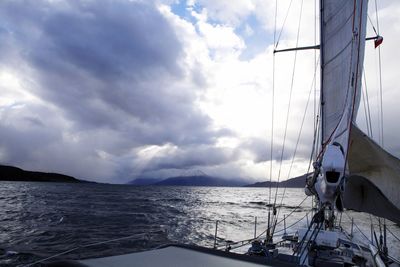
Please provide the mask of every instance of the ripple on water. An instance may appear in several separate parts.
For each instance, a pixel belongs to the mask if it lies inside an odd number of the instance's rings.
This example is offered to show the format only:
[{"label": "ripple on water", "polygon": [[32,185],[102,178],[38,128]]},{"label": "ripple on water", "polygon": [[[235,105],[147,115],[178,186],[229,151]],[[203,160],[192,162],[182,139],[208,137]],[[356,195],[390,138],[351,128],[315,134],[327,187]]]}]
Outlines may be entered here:
[{"label": "ripple on water", "polygon": [[[153,248],[166,243],[175,242],[182,242],[212,247],[214,240],[215,223],[218,219],[218,242],[223,245],[226,240],[242,240],[254,236],[254,217],[257,216],[259,234],[266,226],[268,207],[268,195],[265,189],[259,188],[149,187],[111,185],[31,183],[10,183],[2,184],[0,203],[2,210],[0,214],[0,265],[12,266],[25,264],[80,246],[128,236],[133,237],[109,243],[82,248],[63,256],[64,259],[73,259],[106,256]],[[288,189],[286,197],[282,204],[281,215],[293,213],[287,220],[288,226],[304,216],[310,205],[310,201],[304,203],[300,209],[295,208],[304,199],[302,189]],[[360,225],[369,233],[369,218],[359,213],[350,213],[356,218],[360,218]],[[400,235],[399,226],[390,225],[390,229]],[[344,218],[342,223],[349,225],[349,221]],[[400,251],[398,243],[396,251]],[[395,245],[394,241],[388,241]]]}]

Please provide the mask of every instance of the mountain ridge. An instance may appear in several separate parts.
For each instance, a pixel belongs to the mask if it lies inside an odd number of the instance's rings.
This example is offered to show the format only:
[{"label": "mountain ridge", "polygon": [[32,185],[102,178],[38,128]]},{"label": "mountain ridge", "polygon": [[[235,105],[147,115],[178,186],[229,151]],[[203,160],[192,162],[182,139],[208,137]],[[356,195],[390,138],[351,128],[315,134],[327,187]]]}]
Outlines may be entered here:
[{"label": "mountain ridge", "polygon": [[305,184],[305,179],[306,181],[307,174],[305,174],[303,175],[288,179],[284,181],[279,182],[273,181],[268,181],[258,182],[251,184],[245,185],[245,187],[277,187],[275,186],[290,188],[304,188]]},{"label": "mountain ridge", "polygon": [[74,177],[62,174],[49,172],[28,171],[17,167],[5,165],[0,165],[0,181],[17,181],[40,182],[54,182],[77,183],[90,183],[87,181],[81,180]]},{"label": "mountain ridge", "polygon": [[[203,186],[238,187],[243,186],[247,184],[247,180],[237,178],[231,179],[226,179],[219,177],[212,176],[208,175],[203,172],[198,172],[193,174],[199,174],[197,175],[187,175],[187,174],[176,176],[169,177],[164,179],[158,178],[138,178],[127,183],[131,185],[168,186]],[[146,181],[149,180],[149,182]]]}]

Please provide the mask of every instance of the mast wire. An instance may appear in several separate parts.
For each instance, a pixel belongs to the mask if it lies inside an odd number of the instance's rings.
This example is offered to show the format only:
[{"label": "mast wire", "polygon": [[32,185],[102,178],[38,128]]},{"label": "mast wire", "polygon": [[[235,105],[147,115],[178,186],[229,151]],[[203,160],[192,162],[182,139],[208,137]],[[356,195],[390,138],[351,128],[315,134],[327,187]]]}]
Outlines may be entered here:
[{"label": "mast wire", "polygon": [[[292,169],[297,152],[298,147],[302,133],[303,128],[308,109],[309,103],[311,98],[311,94],[313,90],[313,86],[316,82],[316,74],[318,65],[315,66],[315,67],[313,79],[310,88],[306,105],[303,115],[301,123],[299,132],[297,138],[295,147],[291,163],[289,169],[287,177],[286,181],[287,180],[290,178],[290,177]],[[285,185],[281,199],[280,205],[282,205],[285,195],[287,187],[287,185]],[[277,214],[277,218],[279,215],[280,209],[279,209]]]},{"label": "mast wire", "polygon": [[287,12],[285,16],[285,18],[280,31],[276,42],[275,45],[275,49],[277,48],[284,28],[289,14],[289,12],[291,8],[293,0],[291,0],[289,4],[289,6]]},{"label": "mast wire", "polygon": [[[271,130],[270,151],[270,158],[269,183],[269,202],[267,203],[271,204],[272,179],[273,161],[273,154],[274,134],[274,112],[275,106],[274,108],[275,92],[275,53],[273,53],[272,84],[272,96],[271,103],[272,101],[271,110]],[[276,42],[276,35],[277,15],[277,6],[278,0],[276,0],[275,3],[275,12],[274,33],[274,48],[275,50]],[[269,213],[271,209],[271,205],[268,206]]]},{"label": "mast wire", "polygon": [[[234,242],[229,242],[229,245],[235,245],[241,243],[241,245],[234,247],[231,248],[232,250],[245,246],[249,244],[253,241],[256,240],[262,236],[265,232],[265,231],[259,235],[255,238],[245,239],[247,240],[242,240]],[[300,222],[310,214],[311,210],[310,210],[302,217],[290,225],[286,227],[286,230],[292,227]],[[285,231],[285,228],[283,228],[278,230],[274,233],[279,233]],[[226,245],[221,245],[216,248],[219,249],[226,247]],[[287,216],[286,219],[288,218]]]},{"label": "mast wire", "polygon": [[[316,82],[314,82],[314,106],[314,111],[313,115],[314,121],[314,129],[316,129],[317,125],[318,122],[316,118],[317,114],[317,89]],[[314,0],[314,45],[317,45],[317,0]],[[314,50],[314,69],[316,69],[319,61],[317,62],[317,52],[318,51]],[[314,143],[312,149],[314,150]],[[316,153],[315,155],[315,161],[316,159]],[[315,136],[314,134],[314,138],[315,140]]]},{"label": "mast wire", "polygon": [[365,117],[365,121],[367,129],[367,134],[370,138],[371,137],[370,130],[370,125],[368,119],[367,105],[366,101],[365,92],[364,93],[365,88],[365,84],[364,82],[364,86],[361,90],[362,95],[361,93],[361,95],[363,104],[364,113]]},{"label": "mast wire", "polygon": [[145,236],[149,235],[151,233],[143,233],[139,234],[135,234],[128,236],[112,239],[104,241],[97,242],[84,245],[79,245],[74,248],[70,249],[60,253],[55,254],[51,256],[34,262],[26,265],[24,265],[24,267],[28,267],[33,266],[37,264],[42,263],[48,260],[53,259],[60,256],[65,255],[69,253],[77,250],[83,248],[95,246],[109,243],[126,239],[129,239],[134,237]]},{"label": "mast wire", "polygon": [[373,24],[373,23],[369,15],[367,14],[368,19],[372,27],[375,34],[378,35],[378,33],[374,25]]},{"label": "mast wire", "polygon": [[[309,196],[307,196],[295,207],[296,208],[292,210],[286,217],[286,219],[290,217],[305,201]],[[255,238],[259,238],[266,233],[268,229],[265,230],[260,234]],[[275,226],[276,226],[282,223],[285,219],[282,219],[279,221],[276,220],[276,222]]]},{"label": "mast wire", "polygon": [[370,107],[369,100],[368,90],[366,76],[365,67],[363,71],[364,73],[364,85],[366,100],[367,105],[368,119],[369,123],[370,133],[369,133],[371,138],[373,138],[373,134],[372,123]]},{"label": "mast wire", "polygon": [[[281,151],[279,168],[278,175],[278,179],[275,194],[274,203],[274,207],[276,204],[277,196],[280,178],[284,153],[286,141],[287,132],[289,117],[291,105],[292,95],[294,84],[294,80],[296,67],[297,59],[297,51],[298,53],[297,49],[295,52],[293,66],[292,73],[290,90],[289,95],[289,99],[287,111],[286,116],[285,130],[284,133],[283,142]],[[301,21],[302,17],[302,13],[304,0],[302,0],[301,3],[300,8],[300,12],[298,25],[296,43],[296,47],[298,46],[300,31]]]},{"label": "mast wire", "polygon": [[[383,115],[383,94],[382,87],[383,89],[382,82],[382,73],[381,54],[381,46],[378,46],[378,61],[379,67],[378,65],[379,77],[379,82],[380,110],[380,127],[381,141],[381,145],[384,149],[384,139],[383,130],[384,126]],[[378,36],[380,32],[379,21],[378,11],[377,0],[375,0],[375,13],[377,26]]]},{"label": "mast wire", "polygon": [[400,241],[400,238],[395,235],[392,231],[391,232],[388,226],[386,229],[397,241]]}]

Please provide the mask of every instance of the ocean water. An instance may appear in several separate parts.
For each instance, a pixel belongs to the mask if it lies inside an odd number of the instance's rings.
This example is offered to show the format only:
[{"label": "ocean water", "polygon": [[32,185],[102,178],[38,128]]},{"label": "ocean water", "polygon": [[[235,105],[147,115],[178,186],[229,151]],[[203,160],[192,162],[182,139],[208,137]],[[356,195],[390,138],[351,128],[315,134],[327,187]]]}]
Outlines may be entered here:
[{"label": "ocean water", "polygon": [[[265,188],[182,187],[141,187],[118,185],[11,182],[1,182],[0,187],[0,266],[23,266],[68,250],[73,250],[68,253],[60,256],[56,259],[74,259],[107,256],[153,248],[167,243],[176,242],[213,247],[215,227],[218,219],[217,245],[224,246],[227,240],[237,241],[251,238],[262,233],[267,224],[269,189]],[[285,222],[289,232],[298,226],[306,226],[310,217],[311,198],[307,199],[298,207],[305,197],[302,189],[287,189],[282,199],[283,191],[278,192],[277,203],[282,203],[279,216],[287,215]],[[364,238],[358,228],[369,238],[371,219],[378,231],[377,221],[366,214],[349,211],[342,216],[341,225],[350,232],[350,216],[355,218],[354,236]],[[393,255],[398,258],[400,254],[400,242],[389,233],[388,238],[389,248]],[[390,231],[400,237],[400,228],[391,222],[387,222]],[[276,227],[283,234],[283,222]],[[238,252],[245,252],[248,247],[241,247]],[[108,243],[101,242],[118,239]]]}]

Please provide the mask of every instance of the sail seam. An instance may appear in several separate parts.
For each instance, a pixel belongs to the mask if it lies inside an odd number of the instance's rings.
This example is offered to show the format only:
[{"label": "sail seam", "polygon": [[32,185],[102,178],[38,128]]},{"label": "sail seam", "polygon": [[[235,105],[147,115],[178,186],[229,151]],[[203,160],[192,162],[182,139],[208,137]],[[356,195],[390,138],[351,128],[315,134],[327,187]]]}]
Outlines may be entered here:
[{"label": "sail seam", "polygon": [[347,45],[334,56],[326,62],[324,66],[326,66],[333,61],[345,51],[346,51],[346,50],[350,45],[352,42],[352,40],[348,42]]}]

